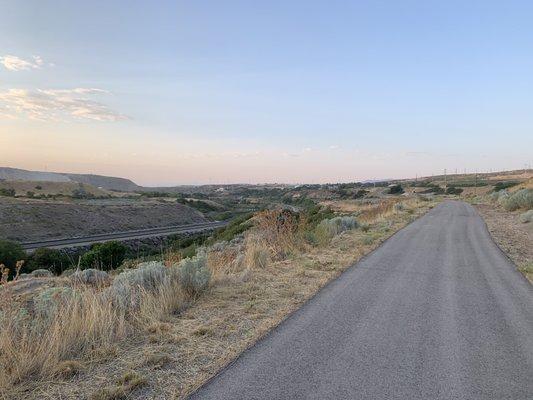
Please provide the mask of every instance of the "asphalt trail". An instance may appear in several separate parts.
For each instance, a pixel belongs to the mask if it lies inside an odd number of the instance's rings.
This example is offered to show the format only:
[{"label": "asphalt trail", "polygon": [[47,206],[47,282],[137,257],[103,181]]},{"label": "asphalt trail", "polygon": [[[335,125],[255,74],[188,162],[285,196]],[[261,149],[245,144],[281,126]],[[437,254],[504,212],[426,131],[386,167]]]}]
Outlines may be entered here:
[{"label": "asphalt trail", "polygon": [[482,219],[472,206],[459,202],[445,202],[396,234],[369,256],[351,268],[321,291],[298,311],[193,395],[190,399],[321,399],[533,399],[533,289],[493,242]]}]

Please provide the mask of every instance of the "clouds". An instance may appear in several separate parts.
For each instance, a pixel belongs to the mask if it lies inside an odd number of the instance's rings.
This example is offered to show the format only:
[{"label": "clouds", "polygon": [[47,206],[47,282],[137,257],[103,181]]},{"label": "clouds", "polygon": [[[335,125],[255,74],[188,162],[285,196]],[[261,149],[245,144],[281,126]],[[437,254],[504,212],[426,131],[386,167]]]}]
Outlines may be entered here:
[{"label": "clouds", "polygon": [[101,121],[118,121],[127,119],[127,117],[110,109],[105,105],[91,98],[97,95],[108,94],[106,91],[95,88],[75,88],[73,89],[47,90],[39,89],[34,90],[22,89],[9,89],[0,93],[0,117],[13,119],[20,117],[26,117],[30,119],[44,121],[86,120]]},{"label": "clouds", "polygon": [[34,55],[31,60],[25,60],[16,56],[12,55],[7,55],[0,57],[0,63],[7,69],[11,71],[24,71],[36,69],[40,69],[44,63],[43,59],[39,56]]},{"label": "clouds", "polygon": [[[127,117],[112,110],[104,104],[94,99],[97,96],[109,94],[106,90],[94,88],[79,87],[72,89],[23,89],[13,88],[0,92],[0,119],[16,119],[22,117],[34,120],[49,121],[83,120],[104,121],[117,121],[127,119]],[[45,64],[40,56],[34,55],[31,59],[26,60],[14,55],[0,56],[0,64],[10,71],[25,71],[41,69]]]}]

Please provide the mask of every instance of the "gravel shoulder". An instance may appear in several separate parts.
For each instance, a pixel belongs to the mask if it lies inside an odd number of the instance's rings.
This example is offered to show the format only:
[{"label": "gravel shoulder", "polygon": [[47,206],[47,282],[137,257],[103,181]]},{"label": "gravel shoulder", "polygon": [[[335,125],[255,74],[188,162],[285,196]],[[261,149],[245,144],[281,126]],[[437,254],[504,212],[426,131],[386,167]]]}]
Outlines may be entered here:
[{"label": "gravel shoulder", "polygon": [[[491,235],[500,248],[504,251],[519,269],[533,262],[533,223],[522,223],[519,219],[520,212],[509,212],[499,207],[488,204],[476,204],[476,208],[483,218]],[[533,285],[533,273],[524,273],[524,274]]]}]

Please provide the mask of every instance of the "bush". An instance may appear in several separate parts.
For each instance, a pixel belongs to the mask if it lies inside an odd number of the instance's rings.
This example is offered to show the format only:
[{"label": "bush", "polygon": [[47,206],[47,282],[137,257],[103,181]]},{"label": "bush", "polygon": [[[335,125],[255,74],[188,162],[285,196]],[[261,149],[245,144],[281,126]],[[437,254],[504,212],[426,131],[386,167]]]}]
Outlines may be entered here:
[{"label": "bush", "polygon": [[30,255],[25,271],[30,272],[39,269],[47,269],[57,275],[59,275],[70,266],[70,262],[67,256],[59,250],[47,248],[39,248]]},{"label": "bush", "polygon": [[391,194],[400,194],[404,193],[404,190],[401,185],[397,184],[398,185],[393,185],[389,187],[389,189],[388,193]]},{"label": "bush", "polygon": [[529,210],[533,208],[533,189],[522,189],[508,196],[503,203],[504,208],[509,211],[513,211],[518,209],[522,209]]},{"label": "bush", "polygon": [[493,191],[496,192],[518,185],[521,182],[515,181],[508,181],[504,182],[497,182],[494,187]]},{"label": "bush", "polygon": [[76,295],[73,289],[68,287],[51,287],[43,290],[33,299],[34,309],[38,317],[46,320],[54,316],[58,308],[70,300]]},{"label": "bush", "polygon": [[316,237],[318,241],[323,243],[327,241],[333,237],[345,231],[356,229],[359,225],[357,221],[354,217],[348,216],[344,216],[342,217],[335,217],[331,219],[325,219],[316,227],[315,232]]},{"label": "bush", "polygon": [[494,202],[496,202],[502,205],[504,204],[504,203],[510,195],[509,194],[507,191],[508,190],[499,190],[501,191],[494,192],[489,195],[490,199]]},{"label": "bush", "polygon": [[250,220],[252,216],[251,212],[238,217],[226,226],[216,231],[213,236],[211,242],[220,241],[231,241],[235,237],[251,228],[253,224]]},{"label": "bush", "polygon": [[334,212],[330,208],[326,208],[319,205],[314,205],[314,204],[304,210],[302,216],[305,221],[310,228],[315,228],[319,223],[325,219],[329,219],[334,217]]},{"label": "bush", "polygon": [[104,270],[109,270],[114,269],[121,265],[124,260],[127,249],[127,247],[121,243],[116,241],[110,241],[110,242],[94,244],[89,251],[82,255],[80,262],[80,269],[94,268]]},{"label": "bush", "polygon": [[451,195],[458,195],[462,193],[463,191],[463,189],[462,188],[458,188],[451,186],[447,188],[445,193]]},{"label": "bush", "polygon": [[189,296],[197,296],[208,287],[211,276],[211,272],[207,265],[207,256],[205,251],[201,249],[195,257],[184,259],[180,264],[179,277],[179,281],[182,288]]},{"label": "bush", "polygon": [[5,240],[0,240],[0,264],[4,264],[10,271],[10,275],[13,276],[17,261],[21,260],[25,260],[27,256],[22,247],[22,246],[17,243]]},{"label": "bush", "polygon": [[92,269],[86,269],[79,271],[74,271],[69,275],[72,282],[79,284],[87,285],[102,286],[109,282],[111,278],[109,276],[106,272],[100,270]]},{"label": "bush", "polygon": [[528,223],[533,221],[533,210],[530,210],[520,215],[520,221],[523,223]]},{"label": "bush", "polygon": [[143,294],[149,292],[154,292],[170,280],[170,269],[166,267],[160,262],[149,262],[140,264],[138,268],[129,270],[117,275],[112,284],[106,292],[111,298],[113,304],[123,309],[127,309],[138,308]]},{"label": "bush", "polygon": [[0,188],[0,196],[14,197],[16,194],[15,190],[12,188]]},{"label": "bush", "polygon": [[427,187],[429,188],[422,191],[419,193],[423,194],[444,194],[444,189],[437,185],[433,184],[428,184]]}]

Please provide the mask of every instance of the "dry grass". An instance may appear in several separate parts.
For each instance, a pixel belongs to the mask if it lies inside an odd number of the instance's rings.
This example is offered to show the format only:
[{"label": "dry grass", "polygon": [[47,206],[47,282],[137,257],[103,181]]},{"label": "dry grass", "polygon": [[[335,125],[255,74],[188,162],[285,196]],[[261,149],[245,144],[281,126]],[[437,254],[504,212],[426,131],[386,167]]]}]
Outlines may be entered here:
[{"label": "dry grass", "polygon": [[[70,310],[72,305],[61,311],[63,325],[57,318],[51,325],[52,338],[43,340],[42,346],[35,343],[36,336],[19,339],[3,337],[9,331],[2,328],[1,350],[6,349],[8,357],[2,366],[21,365],[16,371],[9,371],[10,376],[17,376],[19,385],[2,388],[5,398],[27,398],[31,399],[76,398],[112,399],[119,398],[181,398],[210,377],[220,368],[257,340],[313,295],[324,285],[412,219],[426,210],[430,204],[414,202],[398,212],[393,205],[378,204],[375,211],[365,205],[361,211],[367,224],[366,228],[344,232],[333,238],[327,247],[305,245],[300,234],[305,221],[267,211],[257,217],[255,226],[241,243],[228,244],[208,250],[208,263],[213,277],[210,289],[190,307],[178,288],[169,286],[154,293],[143,294],[141,305],[134,315],[120,314],[102,304],[91,305],[98,297],[90,298],[88,291],[79,310]],[[74,358],[83,362],[83,368],[72,368],[77,372],[63,376],[53,368]],[[80,322],[64,324],[65,318]],[[108,356],[108,362],[102,362],[102,353]],[[264,262],[261,254],[268,254],[268,262]]]},{"label": "dry grass", "polygon": [[0,388],[5,390],[33,379],[48,379],[59,376],[68,377],[83,371],[82,365],[78,360],[97,360],[111,351],[123,339],[137,332],[146,330],[170,315],[184,310],[189,301],[175,280],[162,285],[152,292],[142,291],[138,307],[133,310],[115,306],[99,289],[77,286],[67,298],[54,300],[54,305],[44,316],[35,310],[21,312],[20,304],[15,303],[11,308],[3,307],[4,314],[0,328],[0,370],[2,374],[0,381]]},{"label": "dry grass", "polygon": [[87,353],[96,348],[103,349],[108,348],[127,333],[128,327],[124,313],[117,310],[108,302],[97,296],[90,289],[78,293],[76,297],[65,301],[58,304],[58,308],[46,317],[40,317],[21,314],[19,309],[7,310],[0,328],[0,368],[4,374],[1,384],[16,384],[32,377],[50,377],[57,373],[58,366],[63,362]]}]

